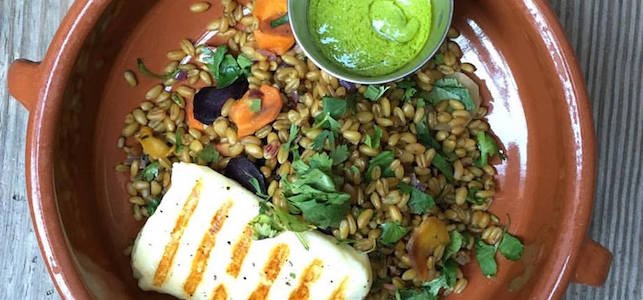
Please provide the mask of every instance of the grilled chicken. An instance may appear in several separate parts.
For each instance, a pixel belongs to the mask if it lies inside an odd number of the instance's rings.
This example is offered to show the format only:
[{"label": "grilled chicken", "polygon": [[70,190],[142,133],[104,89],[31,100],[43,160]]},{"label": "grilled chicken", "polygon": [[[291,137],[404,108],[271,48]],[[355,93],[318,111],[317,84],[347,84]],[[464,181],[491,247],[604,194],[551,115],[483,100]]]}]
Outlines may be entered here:
[{"label": "grilled chicken", "polygon": [[369,291],[372,282],[370,265],[367,256],[346,245],[339,245],[332,237],[313,231],[302,234],[309,244],[307,251],[293,232],[283,232],[275,237],[261,240],[253,240],[249,223],[259,212],[259,198],[233,181],[208,168],[192,164],[176,163],[173,167],[172,184],[156,211],[147,221],[136,240],[132,252],[132,266],[140,288],[170,294],[182,299],[278,299],[363,299]]}]

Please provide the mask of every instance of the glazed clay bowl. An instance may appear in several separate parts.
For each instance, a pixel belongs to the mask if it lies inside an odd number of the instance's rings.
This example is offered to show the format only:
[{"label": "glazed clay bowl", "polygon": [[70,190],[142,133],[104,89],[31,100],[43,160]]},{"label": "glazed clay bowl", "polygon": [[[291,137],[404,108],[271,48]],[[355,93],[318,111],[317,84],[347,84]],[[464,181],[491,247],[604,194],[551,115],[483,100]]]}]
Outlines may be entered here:
[{"label": "glazed clay bowl", "polygon": [[[134,68],[137,57],[144,58],[151,69],[162,69],[166,51],[178,48],[178,42],[185,37],[195,39],[202,35],[206,24],[222,13],[218,2],[206,13],[196,15],[189,12],[189,1],[159,0],[116,1],[104,0],[78,0],[72,7],[57,33],[42,63],[15,61],[9,72],[9,90],[30,112],[26,151],[28,188],[32,218],[44,259],[61,296],[82,299],[159,299],[159,294],[139,292],[124,251],[131,244],[142,223],[133,220],[125,191],[126,178],[113,170],[125,156],[116,146],[125,115],[142,101],[146,89],[154,83],[151,79],[140,77],[138,88],[130,88],[122,78],[124,70]],[[513,264],[499,256],[499,272],[494,279],[484,279],[474,262],[464,270],[470,281],[466,291],[449,299],[558,299],[571,281],[600,286],[608,273],[611,257],[608,251],[586,237],[593,199],[595,171],[594,137],[586,91],[572,52],[545,0],[504,1],[500,6],[496,0],[458,0],[453,23],[463,34],[458,40],[464,52],[464,60],[475,64],[485,103],[490,108],[489,123],[505,148],[508,159],[497,164],[499,189],[491,210],[507,224],[511,215],[511,230],[523,240],[526,246],[522,259]]]}]

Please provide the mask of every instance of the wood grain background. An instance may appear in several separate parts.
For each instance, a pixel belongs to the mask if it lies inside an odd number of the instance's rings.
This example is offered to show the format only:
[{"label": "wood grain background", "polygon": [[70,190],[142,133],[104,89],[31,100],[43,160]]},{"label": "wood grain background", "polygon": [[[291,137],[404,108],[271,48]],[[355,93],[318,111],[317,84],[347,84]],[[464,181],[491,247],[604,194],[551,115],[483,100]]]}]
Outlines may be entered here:
[{"label": "wood grain background", "polygon": [[[616,300],[643,299],[643,232],[643,173],[641,152],[643,140],[643,0],[551,0],[552,7],[558,16],[576,52],[587,83],[593,110],[598,149],[598,172],[596,196],[592,223],[590,231],[591,237],[610,249],[614,255],[612,270],[603,289],[571,284],[564,299],[593,300],[611,299]],[[24,157],[27,111],[9,96],[6,86],[6,72],[11,61],[17,58],[40,60],[72,0],[0,0],[0,159],[0,274],[0,299],[58,299],[57,295],[40,256],[30,220],[26,196],[24,173]]]}]

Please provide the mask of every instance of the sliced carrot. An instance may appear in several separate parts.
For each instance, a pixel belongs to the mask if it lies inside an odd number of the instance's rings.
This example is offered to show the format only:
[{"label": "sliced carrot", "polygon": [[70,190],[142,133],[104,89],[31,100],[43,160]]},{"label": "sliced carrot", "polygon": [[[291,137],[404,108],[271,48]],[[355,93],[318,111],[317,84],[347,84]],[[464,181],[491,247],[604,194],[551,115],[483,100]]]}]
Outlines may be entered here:
[{"label": "sliced carrot", "polygon": [[294,37],[291,35],[285,35],[266,33],[255,29],[254,33],[255,41],[257,42],[257,46],[261,49],[268,50],[277,54],[281,55],[287,52],[294,44]]},{"label": "sliced carrot", "polygon": [[205,129],[205,124],[204,124],[197,120],[194,116],[193,99],[186,99],[185,108],[185,118],[186,122],[190,128],[193,128],[201,131]]},{"label": "sliced carrot", "polygon": [[259,111],[257,112],[252,111],[250,107],[250,91],[245,94],[243,98],[236,101],[232,106],[229,113],[229,118],[237,127],[237,134],[240,138],[252,134],[264,126],[269,124],[275,120],[281,111],[283,103],[280,93],[278,89],[269,85],[262,85],[259,90],[261,93],[261,106]]},{"label": "sliced carrot", "polygon": [[275,19],[283,15],[288,12],[288,7],[287,0],[256,0],[253,10],[253,15],[261,21],[269,19]]},{"label": "sliced carrot", "polygon": [[286,53],[295,43],[294,37],[288,24],[284,24],[275,28],[271,27],[270,22],[281,17],[288,12],[287,4],[287,0],[256,0],[253,13],[260,22],[259,29],[254,31],[255,39],[259,48],[271,51],[280,55]]}]

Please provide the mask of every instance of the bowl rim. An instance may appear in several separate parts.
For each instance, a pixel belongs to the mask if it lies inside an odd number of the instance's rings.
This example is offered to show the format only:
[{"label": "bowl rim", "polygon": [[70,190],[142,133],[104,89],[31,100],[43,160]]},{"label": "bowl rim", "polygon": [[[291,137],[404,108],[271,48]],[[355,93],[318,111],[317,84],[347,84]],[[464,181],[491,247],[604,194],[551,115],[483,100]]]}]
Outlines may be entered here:
[{"label": "bowl rim", "polygon": [[[38,67],[39,76],[33,80],[41,85],[34,103],[28,106],[30,112],[26,144],[26,177],[30,211],[35,232],[44,261],[58,291],[62,298],[92,299],[89,290],[81,277],[82,271],[77,268],[78,264],[66,236],[58,209],[53,178],[55,135],[60,118],[63,95],[77,56],[85,40],[106,8],[114,0],[77,0],[71,7],[53,38],[43,61]],[[544,299],[557,299],[562,296],[574,272],[581,245],[586,236],[593,203],[595,179],[595,141],[591,111],[583,79],[573,51],[558,21],[546,0],[521,0],[521,4],[530,16],[530,23],[540,31],[540,36],[547,48],[548,60],[553,61],[564,90],[572,131],[577,138],[574,142],[578,149],[575,155],[576,165],[573,180],[577,185],[563,214],[564,219],[557,234],[564,241],[556,252],[562,254],[544,261],[551,267],[552,276],[543,277],[534,282],[536,293]]]},{"label": "bowl rim", "polygon": [[[306,49],[300,41],[300,37],[297,33],[295,22],[290,22],[290,27],[297,44],[304,53],[308,59],[312,60],[316,66],[333,76],[341,80],[354,83],[371,85],[374,84],[382,84],[397,81],[415,72],[424,66],[439,50],[441,45],[447,37],[448,31],[453,20],[453,16],[455,9],[454,0],[446,0],[450,2],[449,6],[449,10],[446,22],[447,22],[447,29],[443,32],[437,45],[425,58],[419,61],[417,65],[410,68],[405,72],[395,75],[399,69],[388,74],[381,75],[370,78],[365,76],[354,74],[355,78],[349,78],[327,68],[314,56]],[[299,0],[288,0],[288,17],[292,20],[291,10],[290,8],[292,3]],[[405,68],[408,64],[403,65],[400,69]]]}]

